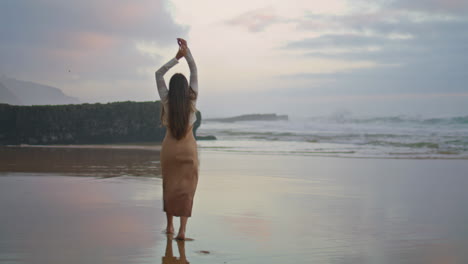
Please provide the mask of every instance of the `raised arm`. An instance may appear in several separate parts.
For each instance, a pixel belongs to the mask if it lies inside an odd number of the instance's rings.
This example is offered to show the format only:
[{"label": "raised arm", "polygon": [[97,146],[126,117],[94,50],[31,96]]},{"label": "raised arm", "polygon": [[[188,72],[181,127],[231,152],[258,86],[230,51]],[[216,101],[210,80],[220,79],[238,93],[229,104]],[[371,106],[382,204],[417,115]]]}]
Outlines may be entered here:
[{"label": "raised arm", "polygon": [[177,38],[178,42],[180,46],[184,49],[186,53],[184,55],[188,64],[190,71],[190,85],[193,91],[198,95],[198,76],[196,64],[191,53],[190,49],[188,48],[186,40],[181,38]]},{"label": "raised arm", "polygon": [[168,89],[165,82],[164,77],[164,75],[167,71],[178,63],[178,59],[175,57],[165,64],[155,72],[155,76],[158,92],[160,97],[162,101],[165,101],[168,95]]},{"label": "raised arm", "polygon": [[194,92],[198,95],[198,78],[197,67],[195,62],[192,56],[190,49],[187,48],[187,53],[185,57],[189,67],[190,71],[190,86]]}]

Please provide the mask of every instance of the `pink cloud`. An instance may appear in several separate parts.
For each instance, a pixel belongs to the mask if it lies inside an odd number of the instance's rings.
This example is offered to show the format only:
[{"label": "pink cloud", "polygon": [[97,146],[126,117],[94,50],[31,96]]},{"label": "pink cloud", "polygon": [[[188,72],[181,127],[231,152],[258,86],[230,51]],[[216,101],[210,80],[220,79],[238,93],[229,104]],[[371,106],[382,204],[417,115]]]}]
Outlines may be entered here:
[{"label": "pink cloud", "polygon": [[83,67],[86,65],[91,66],[95,64],[97,58],[101,58],[107,54],[112,53],[118,46],[120,40],[116,37],[107,34],[92,32],[69,32],[57,38],[57,48],[49,49],[45,49],[43,53],[47,54],[48,58],[56,63],[78,66]]},{"label": "pink cloud", "polygon": [[111,2],[110,4],[111,8],[106,7],[106,13],[109,20],[108,21],[114,25],[117,25],[126,27],[137,26],[141,24],[146,20],[153,15],[152,13],[156,10],[160,10],[163,8],[161,3],[158,1],[147,1],[143,2],[139,1],[137,2],[125,2],[117,4]]},{"label": "pink cloud", "polygon": [[117,42],[116,38],[106,34],[91,32],[75,32],[77,33],[72,33],[67,37],[69,42],[78,49],[91,50],[103,50],[112,48]]},{"label": "pink cloud", "polygon": [[246,28],[252,32],[256,32],[263,31],[267,27],[279,21],[280,21],[280,17],[276,15],[272,8],[263,8],[261,9],[253,10],[240,15],[226,22],[227,24],[235,26],[241,26]]}]

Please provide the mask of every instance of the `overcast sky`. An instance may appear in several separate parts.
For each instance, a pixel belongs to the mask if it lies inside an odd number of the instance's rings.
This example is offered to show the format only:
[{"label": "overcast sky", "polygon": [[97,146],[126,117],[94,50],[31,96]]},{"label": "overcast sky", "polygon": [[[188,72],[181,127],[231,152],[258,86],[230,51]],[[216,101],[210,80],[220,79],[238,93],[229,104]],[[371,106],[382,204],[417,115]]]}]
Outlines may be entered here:
[{"label": "overcast sky", "polygon": [[[348,111],[357,115],[398,115],[402,114],[430,116],[468,115],[468,0],[359,0],[287,1],[247,0],[232,1],[204,0],[191,1],[183,0],[80,0],[2,0],[0,12],[0,74],[16,78],[55,86],[84,102],[135,101],[158,100],[153,71],[174,56],[177,50],[176,37],[186,37],[198,66],[200,94],[198,108],[208,117],[271,112],[301,116],[325,115],[339,111]],[[174,72],[189,73],[184,60],[166,75],[167,81]]]}]

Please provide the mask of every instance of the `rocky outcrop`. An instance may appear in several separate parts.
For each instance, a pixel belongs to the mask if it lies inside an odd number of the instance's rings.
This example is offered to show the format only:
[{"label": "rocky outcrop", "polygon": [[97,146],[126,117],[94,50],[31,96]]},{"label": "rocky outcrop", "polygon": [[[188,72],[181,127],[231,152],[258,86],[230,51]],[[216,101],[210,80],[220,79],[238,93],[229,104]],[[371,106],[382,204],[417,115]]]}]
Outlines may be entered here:
[{"label": "rocky outcrop", "polygon": [[[165,135],[165,128],[161,126],[160,117],[160,102],[128,102],[101,103],[91,104],[50,105],[40,106],[16,106],[5,104],[0,104],[0,145],[32,144],[36,145],[53,144],[94,144],[140,142],[161,142]],[[201,122],[201,114],[197,113],[198,119],[194,126],[195,133]]]}]

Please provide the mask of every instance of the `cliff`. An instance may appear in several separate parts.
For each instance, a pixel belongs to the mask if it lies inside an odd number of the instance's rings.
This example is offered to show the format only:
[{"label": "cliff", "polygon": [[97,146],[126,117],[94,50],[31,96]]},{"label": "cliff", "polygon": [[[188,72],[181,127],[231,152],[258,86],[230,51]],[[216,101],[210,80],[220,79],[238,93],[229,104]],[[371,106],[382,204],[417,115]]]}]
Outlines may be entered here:
[{"label": "cliff", "polygon": [[205,121],[227,122],[246,121],[271,121],[288,120],[288,116],[287,115],[267,114],[247,114],[249,115],[244,115],[232,117],[224,118],[214,118],[206,119]]},{"label": "cliff", "polygon": [[[17,106],[5,104],[0,104],[0,145],[34,144],[38,145],[49,144],[94,144],[140,142],[161,142],[165,135],[165,128],[160,125],[160,102],[128,102],[101,103],[91,104],[50,105],[38,106]],[[196,115],[198,119],[194,126],[194,134],[201,123],[201,115],[199,111]]]}]

